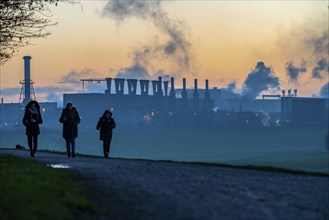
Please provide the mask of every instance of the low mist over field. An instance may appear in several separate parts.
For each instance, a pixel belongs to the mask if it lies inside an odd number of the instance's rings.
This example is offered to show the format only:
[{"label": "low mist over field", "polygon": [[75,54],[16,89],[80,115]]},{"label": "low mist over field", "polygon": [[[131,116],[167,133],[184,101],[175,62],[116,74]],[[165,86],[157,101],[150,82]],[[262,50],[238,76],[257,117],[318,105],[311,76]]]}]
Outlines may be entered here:
[{"label": "low mist over field", "polygon": [[[195,131],[191,130],[181,131],[127,131],[118,129],[114,131],[114,134],[111,146],[111,155],[114,157],[182,161],[191,161],[247,165],[257,165],[281,167],[300,170],[324,172],[329,173],[328,166],[328,159],[329,151],[325,148],[324,141],[324,137],[327,132],[327,129],[232,129],[213,131]],[[102,156],[102,143],[99,139],[99,134],[96,130],[92,131],[81,130],[77,142],[77,153]],[[40,143],[40,149],[65,152],[65,141],[61,136],[61,130],[42,129],[39,139]],[[2,137],[0,141],[0,147],[5,148],[15,148],[16,144],[20,144],[24,146],[28,149],[23,129],[16,129],[18,130],[2,132]]]}]

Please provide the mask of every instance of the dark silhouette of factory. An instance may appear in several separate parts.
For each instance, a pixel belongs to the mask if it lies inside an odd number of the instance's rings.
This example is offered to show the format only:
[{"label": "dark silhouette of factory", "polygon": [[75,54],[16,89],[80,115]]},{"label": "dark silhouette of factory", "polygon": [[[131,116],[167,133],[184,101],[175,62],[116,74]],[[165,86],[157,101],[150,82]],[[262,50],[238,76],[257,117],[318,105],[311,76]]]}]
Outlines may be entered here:
[{"label": "dark silhouette of factory", "polygon": [[[106,82],[107,88],[103,93],[79,93],[63,94],[64,105],[68,102],[72,102],[77,108],[82,119],[80,127],[84,129],[95,129],[96,123],[106,108],[111,110],[116,120],[119,129],[208,129],[241,128],[286,127],[328,127],[329,100],[324,98],[311,98],[297,97],[297,90],[282,90],[282,95],[263,95],[262,99],[232,98],[222,97],[223,89],[209,88],[209,81],[205,80],[204,88],[200,89],[198,85],[198,80],[194,78],[194,88],[187,88],[185,78],[182,79],[182,88],[175,88],[175,78],[160,77],[156,80],[115,78],[95,79],[81,79],[83,87],[85,82],[100,81]],[[23,114],[25,104],[32,99],[35,99],[30,71],[30,56],[24,56],[24,79],[21,83],[22,89],[19,103],[4,103],[2,98],[0,106],[0,130],[21,125],[21,118]],[[40,102],[44,120],[43,127],[60,128],[58,120],[61,111],[56,102]]]},{"label": "dark silhouette of factory", "polygon": [[[174,83],[174,78],[171,78],[170,81],[163,81],[161,76],[158,80],[111,78],[106,78],[107,90],[103,93],[88,93],[64,94],[64,103],[71,101],[78,108],[86,126],[93,124],[97,118],[106,109],[110,109],[119,123],[124,127],[149,128],[188,128],[192,126],[206,127],[209,119],[208,115],[211,114],[214,108],[214,100],[210,96],[208,80],[205,81],[205,91],[202,97],[199,95],[197,78],[194,82],[195,86],[192,98],[188,97],[188,92],[186,88],[186,78],[183,79],[183,87],[180,93],[181,97],[177,96]],[[115,90],[113,92],[113,85]]]}]

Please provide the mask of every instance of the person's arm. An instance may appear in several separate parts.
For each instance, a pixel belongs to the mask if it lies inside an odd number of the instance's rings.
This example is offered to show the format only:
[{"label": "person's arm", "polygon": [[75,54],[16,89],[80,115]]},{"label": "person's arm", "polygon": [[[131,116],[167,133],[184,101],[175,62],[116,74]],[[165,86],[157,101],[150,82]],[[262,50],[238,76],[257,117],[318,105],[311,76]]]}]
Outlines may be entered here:
[{"label": "person's arm", "polygon": [[24,116],[22,120],[23,125],[26,127],[27,125],[27,113],[25,110]]},{"label": "person's arm", "polygon": [[39,117],[38,124],[42,124],[43,122],[43,121],[40,110],[38,110],[39,114]]},{"label": "person's arm", "polygon": [[76,110],[76,119],[75,117],[76,125],[78,125],[79,124],[81,120],[78,112]]},{"label": "person's arm", "polygon": [[116,124],[113,118],[112,119],[112,125],[111,126],[113,130],[116,126]]},{"label": "person's arm", "polygon": [[60,123],[64,123],[66,121],[66,117],[64,115],[64,110],[63,110],[60,117],[59,121]]}]

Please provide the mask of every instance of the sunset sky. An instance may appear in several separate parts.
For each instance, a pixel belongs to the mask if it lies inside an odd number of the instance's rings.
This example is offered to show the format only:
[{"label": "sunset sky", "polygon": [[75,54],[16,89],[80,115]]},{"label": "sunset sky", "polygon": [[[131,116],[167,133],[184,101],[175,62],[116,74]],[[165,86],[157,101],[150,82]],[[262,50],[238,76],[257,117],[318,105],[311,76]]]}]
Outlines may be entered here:
[{"label": "sunset sky", "polygon": [[[177,88],[181,85],[181,78],[186,76],[188,87],[192,86],[194,77],[200,79],[199,87],[204,88],[204,79],[209,79],[210,87],[226,88],[230,83],[236,82],[236,92],[240,91],[247,76],[261,60],[266,66],[272,68],[274,76],[278,77],[280,86],[271,91],[263,91],[262,95],[271,92],[277,93],[282,89],[297,88],[300,96],[309,96],[318,95],[321,87],[328,82],[328,62],[324,71],[316,68],[321,59],[328,61],[328,1],[223,1],[219,0],[203,1],[160,1],[144,1],[145,9],[124,14],[116,11],[108,1],[81,1],[77,4],[64,3],[51,7],[54,21],[58,21],[58,25],[47,28],[52,33],[49,37],[41,39],[32,39],[32,45],[20,49],[19,53],[1,67],[1,97],[6,102],[17,102],[20,91],[19,81],[23,79],[24,63],[22,57],[27,55],[32,56],[31,65],[32,78],[35,83],[36,96],[39,101],[57,101],[61,99],[63,92],[76,92],[81,90],[80,78],[97,78],[114,77],[119,73],[130,77],[133,69],[137,66],[147,70],[150,78],[163,74],[175,76]],[[88,87],[88,91],[103,92],[106,85],[99,84]],[[295,73],[289,77],[286,70],[289,63]],[[318,69],[318,76],[311,73]]]}]

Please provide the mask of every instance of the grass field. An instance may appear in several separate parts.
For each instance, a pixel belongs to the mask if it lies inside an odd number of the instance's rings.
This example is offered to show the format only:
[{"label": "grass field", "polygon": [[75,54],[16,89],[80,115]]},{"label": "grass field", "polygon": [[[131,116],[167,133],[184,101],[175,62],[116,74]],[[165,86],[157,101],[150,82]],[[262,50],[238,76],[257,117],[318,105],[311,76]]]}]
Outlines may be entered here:
[{"label": "grass field", "polygon": [[78,219],[82,217],[81,212],[94,212],[96,206],[85,197],[82,188],[76,182],[67,170],[51,168],[37,162],[0,154],[0,186],[1,190],[0,197],[0,211],[1,215],[0,219]]},{"label": "grass field", "polygon": [[[329,152],[324,146],[324,137],[328,130],[326,129],[241,129],[237,130],[199,131],[154,131],[150,132],[140,131],[129,131],[115,130],[113,140],[111,146],[111,154],[114,157],[165,160],[223,163],[237,165],[255,165],[279,167],[300,170],[322,172],[329,173]],[[102,143],[99,139],[99,134],[96,130],[92,131],[81,131],[77,140],[77,152],[93,155],[102,155]],[[50,130],[42,129],[40,137],[40,149],[44,149],[60,151],[65,151],[65,143],[61,136],[61,131]],[[0,147],[7,148],[14,148],[17,143],[27,147],[24,130],[1,132]]]}]

